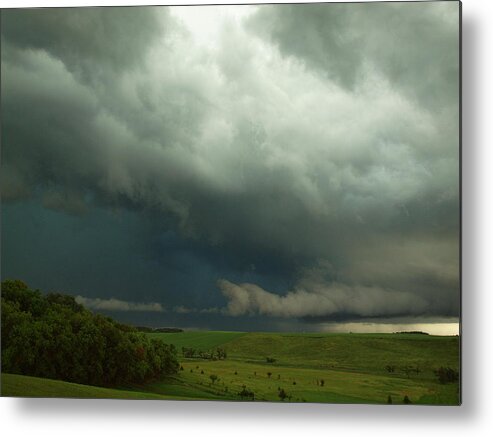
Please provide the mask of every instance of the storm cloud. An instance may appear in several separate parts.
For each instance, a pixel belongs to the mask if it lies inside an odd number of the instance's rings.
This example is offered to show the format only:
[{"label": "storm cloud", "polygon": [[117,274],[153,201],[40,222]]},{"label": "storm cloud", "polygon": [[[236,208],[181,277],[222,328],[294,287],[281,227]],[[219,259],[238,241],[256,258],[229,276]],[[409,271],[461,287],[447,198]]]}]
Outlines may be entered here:
[{"label": "storm cloud", "polygon": [[245,284],[237,285],[224,280],[219,283],[222,292],[229,300],[225,313],[235,316],[251,313],[281,317],[312,317],[329,316],[341,313],[349,317],[394,316],[404,314],[422,314],[426,307],[426,302],[410,293],[390,291],[374,287],[349,287],[343,284],[333,283],[328,286],[323,286],[317,289],[308,289],[300,288],[281,296],[277,294],[268,292],[253,284]]},{"label": "storm cloud", "polygon": [[158,303],[139,303],[123,301],[115,298],[105,299],[98,299],[100,298],[93,299],[80,296],[75,297],[76,302],[88,308],[96,310],[123,311],[155,312],[163,312],[164,310],[163,306]]},{"label": "storm cloud", "polygon": [[459,96],[457,81],[459,66],[458,4],[436,1],[424,5],[419,2],[361,3],[349,6],[339,3],[327,7],[322,4],[311,4],[301,8],[294,4],[280,8],[273,6],[263,8],[251,23],[253,27],[277,45],[283,54],[301,59],[308,66],[318,71],[320,75],[328,77],[347,89],[356,91],[367,74],[368,68],[377,70],[408,99],[417,101],[419,105],[431,110],[456,109]]},{"label": "storm cloud", "polygon": [[[129,243],[117,257],[125,257],[143,273],[141,287],[119,287],[120,270],[112,271],[113,261],[106,266],[125,302],[157,301],[174,306],[186,315],[210,308],[225,308],[214,315],[258,315],[289,318],[356,316],[386,317],[404,315],[458,316],[459,310],[459,145],[458,2],[347,4],[252,6],[104,8],[23,10],[2,10],[2,181],[3,217],[17,205],[27,204],[87,223],[94,211],[110,211],[116,215],[138,214],[141,228],[138,254]],[[36,261],[17,258],[11,270],[36,278],[29,268]],[[110,299],[116,291],[103,289],[90,299]],[[2,266],[15,251],[2,245]],[[163,235],[175,235],[180,244],[162,244]],[[166,270],[166,278],[147,273],[153,268]],[[92,243],[95,257],[99,249],[97,238]],[[193,294],[189,284],[187,276],[195,278]],[[77,292],[88,296],[81,285]]]}]

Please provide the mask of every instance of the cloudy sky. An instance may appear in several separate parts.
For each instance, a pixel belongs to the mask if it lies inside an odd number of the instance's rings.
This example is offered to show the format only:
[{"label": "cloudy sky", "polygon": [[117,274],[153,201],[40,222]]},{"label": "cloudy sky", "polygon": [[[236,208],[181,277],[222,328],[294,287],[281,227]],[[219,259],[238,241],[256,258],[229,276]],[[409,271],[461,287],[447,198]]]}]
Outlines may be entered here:
[{"label": "cloudy sky", "polygon": [[1,195],[1,278],[20,278],[34,288],[69,292],[88,307],[127,322],[155,326],[239,330],[382,330],[426,326],[430,332],[456,332],[460,308],[459,241],[459,3],[458,2],[392,3],[2,10],[1,22]]}]

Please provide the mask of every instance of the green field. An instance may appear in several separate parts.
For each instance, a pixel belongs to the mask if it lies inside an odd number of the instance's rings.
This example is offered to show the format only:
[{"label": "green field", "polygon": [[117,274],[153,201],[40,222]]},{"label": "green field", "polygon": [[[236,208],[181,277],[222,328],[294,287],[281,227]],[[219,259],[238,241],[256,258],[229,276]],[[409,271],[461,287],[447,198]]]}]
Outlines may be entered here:
[{"label": "green field", "polygon": [[[42,397],[93,398],[120,399],[176,399],[176,396],[169,396],[148,392],[141,392],[134,390],[125,390],[111,389],[71,383],[63,381],[54,380],[21,375],[6,374],[2,373],[1,386],[1,390],[2,396],[25,397]],[[187,397],[179,397],[179,399],[187,400]]]},{"label": "green field", "polygon": [[157,338],[162,340],[166,343],[173,343],[179,351],[183,347],[194,347],[205,351],[215,347],[223,345],[231,340],[236,339],[246,334],[241,332],[217,331],[185,331],[187,332],[169,333],[152,333],[146,334],[152,338]]},{"label": "green field", "polygon": [[[287,395],[285,402],[385,403],[390,395],[394,403],[402,403],[405,395],[415,404],[459,405],[459,383],[440,384],[433,371],[442,366],[459,370],[459,338],[406,334],[297,334],[263,333],[207,332],[153,333],[148,335],[162,339],[177,346],[182,368],[176,376],[141,386],[124,387],[120,390],[85,386],[13,375],[2,375],[2,396],[40,396],[99,397],[141,399],[207,399],[240,400],[239,392],[245,387],[255,393],[255,400],[280,401],[278,389],[283,389]],[[227,359],[214,361],[195,358],[182,358],[181,347],[190,347],[205,351],[219,346],[227,351]],[[395,366],[394,372],[390,373],[385,369],[389,365]],[[219,378],[213,382],[209,375],[215,375]],[[274,363],[268,363],[266,357],[274,359]],[[411,367],[420,371],[405,371]]]}]

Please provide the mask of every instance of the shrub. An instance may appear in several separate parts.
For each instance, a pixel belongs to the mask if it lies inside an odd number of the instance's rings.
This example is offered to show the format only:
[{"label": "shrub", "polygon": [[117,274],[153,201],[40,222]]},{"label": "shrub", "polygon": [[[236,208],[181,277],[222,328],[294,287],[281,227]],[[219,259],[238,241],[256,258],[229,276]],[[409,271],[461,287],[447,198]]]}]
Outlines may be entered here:
[{"label": "shrub", "polygon": [[209,377],[214,385],[215,381],[216,382],[217,379],[218,381],[218,376],[214,374],[211,374]]},{"label": "shrub", "polygon": [[459,377],[459,372],[451,368],[447,367],[440,367],[440,368],[434,371],[435,375],[437,376],[440,383],[443,384],[454,382],[458,381]]},{"label": "shrub", "polygon": [[239,395],[241,399],[245,399],[254,400],[255,398],[254,392],[250,390],[247,389],[245,385],[244,386],[243,384],[242,389],[238,394]]},{"label": "shrub", "polygon": [[414,372],[418,373],[414,367],[409,365],[402,368],[403,371],[409,379],[411,373]]},{"label": "shrub", "polygon": [[282,388],[278,391],[278,395],[281,400],[282,401],[284,401],[287,397],[288,399],[288,395],[287,392],[283,389]]}]

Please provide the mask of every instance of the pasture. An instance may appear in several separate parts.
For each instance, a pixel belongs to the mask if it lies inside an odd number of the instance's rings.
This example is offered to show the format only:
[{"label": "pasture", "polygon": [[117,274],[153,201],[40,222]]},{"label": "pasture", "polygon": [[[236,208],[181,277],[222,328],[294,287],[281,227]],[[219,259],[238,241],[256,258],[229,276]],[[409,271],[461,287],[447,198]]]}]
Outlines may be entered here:
[{"label": "pasture", "polygon": [[[393,404],[403,404],[405,396],[413,404],[459,405],[459,382],[440,384],[434,372],[438,367],[448,367],[459,371],[459,338],[409,334],[312,334],[216,332],[198,331],[174,333],[152,333],[146,334],[177,346],[181,368],[177,375],[140,386],[123,387],[119,390],[77,385],[35,378],[24,381],[19,375],[3,375],[2,395],[89,397],[103,397],[137,399],[181,399],[244,400],[298,402],[360,403],[386,404],[390,399]],[[192,348],[198,351],[210,351],[219,347],[226,352],[226,359],[184,358],[181,348]],[[45,388],[42,381],[49,381]]]},{"label": "pasture", "polygon": [[183,331],[185,332],[169,333],[148,333],[147,335],[152,338],[156,338],[160,339],[166,343],[174,344],[179,351],[183,347],[192,347],[206,351],[215,347],[220,346],[227,342],[247,334],[242,332],[216,331]]},{"label": "pasture", "polygon": [[[20,397],[39,397],[48,398],[52,397],[81,398],[124,399],[144,399],[151,400],[176,399],[176,396],[169,396],[148,392],[140,392],[136,390],[122,390],[91,386],[50,379],[27,376],[2,373],[1,384],[1,392],[2,396]],[[180,399],[187,399],[186,396]]]},{"label": "pasture", "polygon": [[[389,395],[394,403],[402,403],[405,396],[413,403],[436,404],[459,404],[459,383],[440,384],[433,371],[441,366],[459,369],[459,338],[411,334],[301,334],[279,333],[243,333],[216,344],[227,352],[227,359],[221,360],[181,359],[183,369],[172,382],[189,389],[208,390],[215,395],[228,399],[238,398],[243,386],[254,392],[256,400],[279,401],[279,389],[283,389],[287,396],[284,401],[301,402],[371,403],[387,403]],[[199,343],[194,342],[194,333],[183,333],[177,343],[182,347],[200,348]],[[159,393],[166,393],[166,383],[161,381]],[[166,334],[165,341],[173,343],[173,334]],[[200,333],[214,338],[216,333]],[[216,375],[218,379],[212,382],[209,375]]]}]

